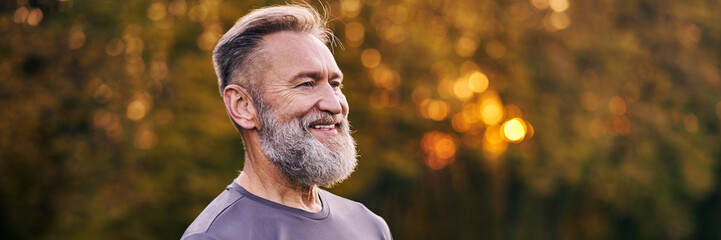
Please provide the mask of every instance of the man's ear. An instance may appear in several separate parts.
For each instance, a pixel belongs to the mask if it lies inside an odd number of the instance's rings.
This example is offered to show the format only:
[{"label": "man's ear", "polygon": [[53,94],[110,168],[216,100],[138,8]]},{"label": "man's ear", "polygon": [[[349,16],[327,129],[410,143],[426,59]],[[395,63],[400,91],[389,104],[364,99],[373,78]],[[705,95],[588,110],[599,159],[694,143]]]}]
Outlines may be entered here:
[{"label": "man's ear", "polygon": [[244,129],[260,129],[260,123],[259,125],[257,110],[252,99],[246,89],[238,85],[230,84],[223,90],[223,100],[231,120]]}]

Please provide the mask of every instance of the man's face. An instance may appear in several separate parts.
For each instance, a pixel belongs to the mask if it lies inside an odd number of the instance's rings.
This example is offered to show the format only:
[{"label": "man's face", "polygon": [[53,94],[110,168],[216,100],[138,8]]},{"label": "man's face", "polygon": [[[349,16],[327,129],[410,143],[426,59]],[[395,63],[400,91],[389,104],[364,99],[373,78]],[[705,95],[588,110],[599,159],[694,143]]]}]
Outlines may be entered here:
[{"label": "man's face", "polygon": [[345,179],[354,170],[356,163],[355,143],[349,133],[349,125],[347,120],[348,104],[341,90],[342,74],[330,52],[321,41],[309,35],[291,32],[281,32],[265,36],[261,45],[263,66],[267,66],[260,84],[260,96],[257,104],[261,126],[258,132],[264,152],[278,169],[290,180],[297,184],[304,186],[320,185],[329,186]]}]

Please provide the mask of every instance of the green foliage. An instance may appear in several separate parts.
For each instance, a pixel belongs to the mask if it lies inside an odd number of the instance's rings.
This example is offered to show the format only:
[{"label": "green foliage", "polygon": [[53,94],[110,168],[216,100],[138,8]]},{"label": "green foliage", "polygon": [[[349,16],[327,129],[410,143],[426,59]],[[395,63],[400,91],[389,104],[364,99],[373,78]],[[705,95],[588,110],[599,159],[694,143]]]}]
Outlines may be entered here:
[{"label": "green foliage", "polygon": [[[332,48],[346,79],[344,89],[351,108],[350,118],[361,156],[359,168],[349,180],[330,190],[364,203],[388,222],[396,239],[721,239],[721,193],[718,182],[721,156],[721,19],[719,2],[518,0],[514,1],[405,1],[343,0],[324,3],[333,19],[330,26],[344,46]],[[211,51],[219,37],[241,16],[253,8],[284,3],[280,1],[169,0],[165,1],[32,1],[0,2],[0,143],[0,239],[178,239],[193,219],[242,169],[242,142],[226,117],[212,65]],[[524,128],[508,130],[505,123],[517,118]],[[521,140],[510,137],[520,132]]]}]

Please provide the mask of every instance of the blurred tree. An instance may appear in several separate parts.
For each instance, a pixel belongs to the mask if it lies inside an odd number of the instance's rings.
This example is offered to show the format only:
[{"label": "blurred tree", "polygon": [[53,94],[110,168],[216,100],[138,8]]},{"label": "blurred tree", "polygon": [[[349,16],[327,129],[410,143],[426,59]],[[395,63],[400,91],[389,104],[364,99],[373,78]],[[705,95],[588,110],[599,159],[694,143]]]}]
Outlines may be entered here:
[{"label": "blurred tree", "polygon": [[[343,0],[311,4],[327,9],[340,45],[332,48],[345,74],[345,89],[361,157],[360,166],[352,178],[331,190],[362,202],[387,220],[396,239],[721,239],[721,192],[718,185],[721,135],[721,19],[719,2],[531,0],[497,1],[409,1]],[[225,115],[210,57],[217,40],[240,16],[257,7],[284,3],[280,1],[162,0],[144,1],[21,0],[0,2],[0,190],[0,239],[178,239],[192,219],[242,168],[242,148],[240,139]]]}]

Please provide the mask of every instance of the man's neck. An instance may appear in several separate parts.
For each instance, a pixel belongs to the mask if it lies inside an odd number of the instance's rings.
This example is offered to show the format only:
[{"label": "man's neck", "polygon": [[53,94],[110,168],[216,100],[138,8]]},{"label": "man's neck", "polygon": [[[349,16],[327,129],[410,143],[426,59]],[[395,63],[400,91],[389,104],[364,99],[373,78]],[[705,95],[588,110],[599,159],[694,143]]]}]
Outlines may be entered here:
[{"label": "man's neck", "polygon": [[251,193],[262,198],[287,206],[304,210],[310,212],[320,212],[323,208],[317,192],[317,186],[304,187],[300,187],[290,183],[264,155],[259,155],[252,152],[246,155],[244,169],[234,181]]}]

